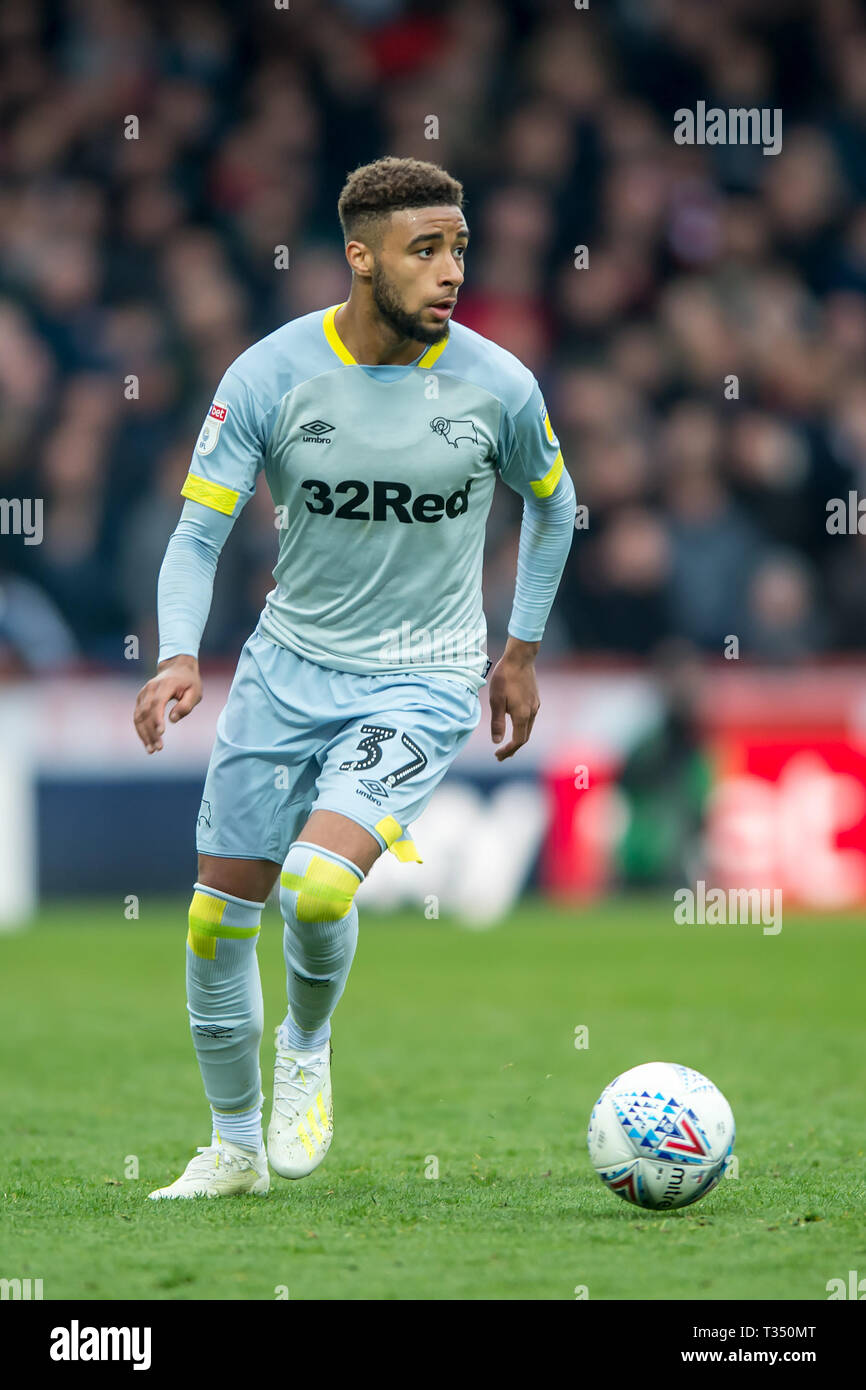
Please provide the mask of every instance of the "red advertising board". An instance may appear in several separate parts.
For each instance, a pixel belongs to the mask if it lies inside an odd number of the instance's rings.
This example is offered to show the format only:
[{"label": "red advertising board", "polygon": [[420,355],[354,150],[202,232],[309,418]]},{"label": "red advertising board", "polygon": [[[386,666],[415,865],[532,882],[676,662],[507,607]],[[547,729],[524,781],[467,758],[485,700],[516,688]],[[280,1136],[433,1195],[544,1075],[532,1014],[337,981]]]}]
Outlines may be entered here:
[{"label": "red advertising board", "polygon": [[[856,669],[800,672],[730,672],[708,682],[699,714],[713,771],[712,788],[706,809],[703,870],[709,882],[729,888],[781,888],[787,902],[827,909],[866,905],[866,704],[862,673]],[[572,741],[567,758],[543,761],[540,771],[547,789],[551,818],[540,867],[541,884],[555,897],[585,898],[601,894],[615,884],[616,851],[629,812],[616,784],[631,739],[626,737],[618,750],[581,749],[579,738]]]},{"label": "red advertising board", "polygon": [[709,809],[707,829],[708,857],[713,880],[730,887],[781,887],[787,899],[818,907],[848,907],[866,900],[866,747],[840,730],[834,735],[804,730],[779,737],[760,729],[727,730],[717,745],[717,778]]}]

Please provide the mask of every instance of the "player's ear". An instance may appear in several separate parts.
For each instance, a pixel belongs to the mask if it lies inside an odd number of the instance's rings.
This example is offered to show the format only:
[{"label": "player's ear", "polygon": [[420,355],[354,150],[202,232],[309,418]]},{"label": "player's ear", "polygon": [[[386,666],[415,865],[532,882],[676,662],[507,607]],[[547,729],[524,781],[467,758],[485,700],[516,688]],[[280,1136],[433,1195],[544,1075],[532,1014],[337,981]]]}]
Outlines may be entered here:
[{"label": "player's ear", "polygon": [[371,249],[362,241],[352,240],[346,246],[346,257],[353,274],[357,274],[362,278],[369,278],[372,274],[374,255]]}]

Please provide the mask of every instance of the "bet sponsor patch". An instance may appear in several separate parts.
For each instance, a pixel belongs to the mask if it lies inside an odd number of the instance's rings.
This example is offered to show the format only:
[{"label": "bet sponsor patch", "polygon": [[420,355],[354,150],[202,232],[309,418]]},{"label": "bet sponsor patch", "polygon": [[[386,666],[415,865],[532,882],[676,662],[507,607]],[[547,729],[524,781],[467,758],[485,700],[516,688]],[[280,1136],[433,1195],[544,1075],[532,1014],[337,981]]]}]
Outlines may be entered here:
[{"label": "bet sponsor patch", "polygon": [[215,399],[213,402],[200,432],[196,446],[196,452],[200,455],[206,455],[213,451],[218,441],[220,430],[227,416],[228,410],[227,404]]}]

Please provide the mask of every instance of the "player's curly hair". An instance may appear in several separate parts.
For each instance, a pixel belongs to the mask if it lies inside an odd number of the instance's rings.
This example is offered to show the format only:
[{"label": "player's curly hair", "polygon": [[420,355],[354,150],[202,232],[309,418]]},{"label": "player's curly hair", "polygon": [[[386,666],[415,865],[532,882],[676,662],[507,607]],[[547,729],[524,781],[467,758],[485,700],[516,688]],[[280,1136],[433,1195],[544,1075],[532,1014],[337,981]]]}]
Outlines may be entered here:
[{"label": "player's curly hair", "polygon": [[375,243],[381,233],[380,220],[395,210],[433,206],[449,205],[463,206],[463,185],[438,165],[416,159],[387,156],[356,168],[349,176],[339,197],[338,213],[346,242],[355,238]]}]

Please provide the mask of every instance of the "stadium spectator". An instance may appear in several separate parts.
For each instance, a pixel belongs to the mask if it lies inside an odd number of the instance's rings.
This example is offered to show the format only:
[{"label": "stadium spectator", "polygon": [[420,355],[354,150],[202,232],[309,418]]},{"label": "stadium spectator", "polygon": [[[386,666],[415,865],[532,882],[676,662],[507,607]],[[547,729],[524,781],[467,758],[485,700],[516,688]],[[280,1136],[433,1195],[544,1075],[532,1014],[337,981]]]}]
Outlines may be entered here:
[{"label": "stadium spectator", "polygon": [[[457,318],[516,352],[539,376],[589,523],[580,531],[554,613],[556,652],[594,648],[638,657],[668,633],[718,655],[726,633],[742,632],[754,661],[866,646],[857,587],[864,567],[860,538],[826,534],[826,501],[866,484],[866,22],[853,1],[807,6],[785,0],[754,16],[736,0],[716,0],[710,24],[702,0],[646,0],[568,12],[551,0],[463,0],[430,8],[404,0],[301,0],[250,25],[242,8],[225,0],[161,8],[131,0],[7,1],[0,26],[3,140],[0,145],[0,494],[45,497],[45,541],[37,548],[2,537],[9,574],[60,614],[89,663],[120,666],[125,634],[139,633],[146,662],[154,657],[153,600],[161,546],[181,503],[172,496],[219,378],[235,356],[288,318],[345,298],[348,282],[334,206],[348,168],[385,152],[439,160],[465,181],[473,241]],[[232,656],[271,586],[272,516],[267,495],[239,519],[202,647],[204,657]],[[782,151],[768,157],[757,144],[677,145],[673,112],[697,103],[781,109]],[[485,583],[492,643],[503,641],[521,503],[502,488],[492,515]]]}]

